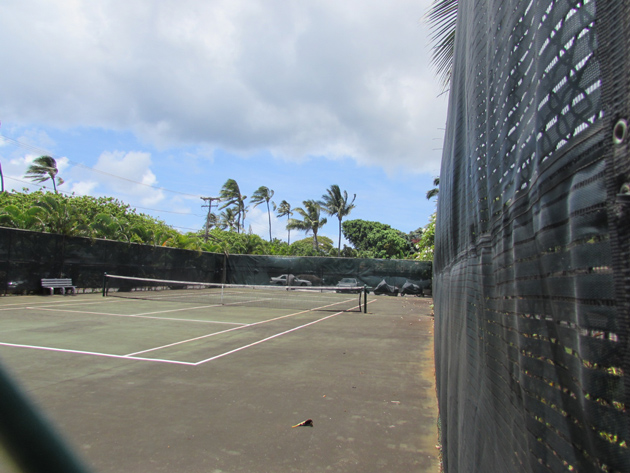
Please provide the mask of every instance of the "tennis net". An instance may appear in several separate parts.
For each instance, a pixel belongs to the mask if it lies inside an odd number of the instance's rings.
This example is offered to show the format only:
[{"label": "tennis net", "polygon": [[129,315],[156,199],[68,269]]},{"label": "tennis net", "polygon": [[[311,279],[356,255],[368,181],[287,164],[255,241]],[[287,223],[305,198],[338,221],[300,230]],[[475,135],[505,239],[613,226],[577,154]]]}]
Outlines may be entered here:
[{"label": "tennis net", "polygon": [[242,285],[166,280],[104,274],[103,296],[148,300],[157,300],[186,303],[205,304],[212,306],[236,306],[287,309],[331,311],[366,311],[367,294],[364,287],[308,286],[254,285]]}]

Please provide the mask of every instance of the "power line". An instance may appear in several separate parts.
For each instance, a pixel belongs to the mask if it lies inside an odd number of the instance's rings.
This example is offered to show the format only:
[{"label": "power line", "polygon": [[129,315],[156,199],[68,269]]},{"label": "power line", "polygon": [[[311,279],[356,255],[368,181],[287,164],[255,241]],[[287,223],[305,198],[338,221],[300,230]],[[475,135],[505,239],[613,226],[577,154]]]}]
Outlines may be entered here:
[{"label": "power line", "polygon": [[[97,169],[91,167],[81,163],[71,160],[67,157],[69,163],[73,164],[75,166],[83,168],[93,172],[97,173],[139,185],[167,192],[196,198],[200,198],[201,196],[197,194],[190,194],[144,183],[130,179]],[[43,155],[48,155],[59,159],[59,156],[55,155],[47,150],[42,149],[5,136],[0,133],[0,137],[5,141],[13,144],[17,146],[37,153]]]},{"label": "power line", "polygon": [[[126,204],[132,207],[138,209],[153,211],[163,213],[167,213],[181,215],[200,217],[202,218],[206,216],[204,215],[196,214],[184,212],[171,211],[162,209],[156,209],[143,207],[131,204]],[[44,189],[48,188],[44,185],[41,185],[34,183],[29,182],[18,179],[11,176],[4,176],[8,179],[32,186],[37,187]],[[74,194],[61,190],[57,192],[67,196],[71,196]]]},{"label": "power line", "polygon": [[[104,171],[96,169],[81,163],[66,158],[68,162],[75,166],[83,168],[93,172],[135,184],[175,194],[196,198],[202,198],[202,196],[197,194],[191,194],[143,183]],[[49,155],[59,160],[59,156],[48,151],[12,138],[0,134],[0,138],[6,142],[40,155]],[[205,215],[159,209],[148,208],[131,204],[127,204],[134,209],[145,210],[162,213],[166,213],[178,215],[183,215],[204,218]],[[3,176],[9,179],[31,186],[38,187],[45,190],[46,185],[40,185],[15,178],[11,176]],[[199,229],[169,225],[173,228],[182,230],[199,231]],[[59,193],[69,196],[74,195],[60,190]]]}]

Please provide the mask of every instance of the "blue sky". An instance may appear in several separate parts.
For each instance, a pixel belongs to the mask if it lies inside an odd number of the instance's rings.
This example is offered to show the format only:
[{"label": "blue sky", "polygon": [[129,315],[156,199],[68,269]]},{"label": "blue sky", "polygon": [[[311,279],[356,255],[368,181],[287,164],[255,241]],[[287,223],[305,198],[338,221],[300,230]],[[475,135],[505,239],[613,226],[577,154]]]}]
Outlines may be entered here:
[{"label": "blue sky", "polygon": [[[200,196],[216,196],[226,179],[235,179],[246,196],[263,184],[275,191],[274,202],[286,200],[295,208],[307,199],[319,199],[333,183],[357,197],[350,217],[378,221],[407,232],[425,225],[436,206],[424,198],[439,170],[447,102],[430,63],[429,33],[424,17],[430,4],[429,0],[383,2],[323,0],[309,2],[261,0],[142,0],[66,1],[4,0],[0,6],[0,62],[0,159],[7,189],[38,188],[23,177],[28,164],[42,153],[56,157],[64,183],[59,190],[68,193],[113,196],[184,231],[202,228],[206,211]],[[261,205],[248,212],[245,225],[263,237],[268,237],[267,210]],[[320,233],[337,240],[337,220],[333,217]],[[273,236],[287,238],[283,220],[273,219]]]}]

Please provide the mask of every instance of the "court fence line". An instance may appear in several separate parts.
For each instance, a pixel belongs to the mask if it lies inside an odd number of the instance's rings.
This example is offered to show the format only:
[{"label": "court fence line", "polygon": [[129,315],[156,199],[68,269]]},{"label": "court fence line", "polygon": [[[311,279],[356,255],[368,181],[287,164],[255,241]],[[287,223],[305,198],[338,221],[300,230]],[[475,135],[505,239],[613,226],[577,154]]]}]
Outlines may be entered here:
[{"label": "court fence line", "polygon": [[348,284],[373,288],[383,283],[401,290],[406,286],[411,294],[430,294],[432,285],[432,263],[424,261],[354,258],[251,255],[227,255],[132,243],[67,236],[0,227],[0,293],[41,293],[41,278],[71,278],[79,293],[102,291],[103,273],[149,278],[254,285],[285,284],[287,279],[294,280],[296,285],[335,286],[345,278],[354,281]]},{"label": "court fence line", "polygon": [[630,1],[473,0],[458,2],[454,57],[436,223],[434,283],[436,372],[444,472],[499,472],[523,473],[567,471],[620,473],[630,471],[630,134]]}]

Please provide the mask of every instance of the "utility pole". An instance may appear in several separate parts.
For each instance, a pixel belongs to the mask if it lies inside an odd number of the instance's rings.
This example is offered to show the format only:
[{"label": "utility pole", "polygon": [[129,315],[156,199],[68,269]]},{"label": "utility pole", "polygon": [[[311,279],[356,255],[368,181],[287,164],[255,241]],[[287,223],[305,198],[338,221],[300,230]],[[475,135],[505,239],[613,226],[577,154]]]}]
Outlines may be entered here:
[{"label": "utility pole", "polygon": [[203,201],[208,203],[208,205],[202,205],[202,207],[206,207],[208,208],[208,212],[206,220],[205,229],[205,242],[207,243],[209,235],[209,227],[212,204],[213,201],[217,201],[217,202],[221,199],[217,197],[200,197]]}]

